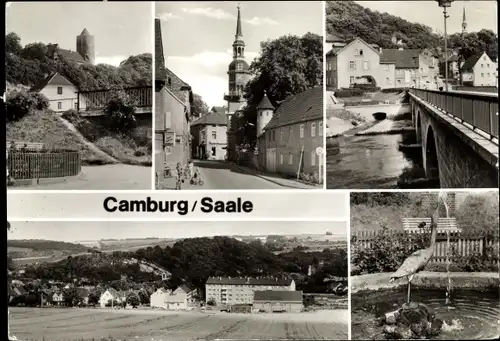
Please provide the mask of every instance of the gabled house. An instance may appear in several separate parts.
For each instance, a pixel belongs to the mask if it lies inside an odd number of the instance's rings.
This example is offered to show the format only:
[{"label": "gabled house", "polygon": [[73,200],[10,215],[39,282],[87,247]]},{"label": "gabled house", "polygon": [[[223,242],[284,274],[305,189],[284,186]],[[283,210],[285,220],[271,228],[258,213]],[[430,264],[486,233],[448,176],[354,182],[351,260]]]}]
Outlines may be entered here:
[{"label": "gabled house", "polygon": [[481,55],[476,55],[469,57],[461,67],[460,70],[461,83],[465,86],[498,86],[497,79],[497,63],[492,60],[484,51]]},{"label": "gabled house", "polygon": [[47,76],[32,87],[29,91],[39,93],[45,96],[49,101],[49,108],[55,112],[61,113],[71,109],[77,109],[77,94],[78,90],[76,86],[63,76],[56,72],[56,73]]},{"label": "gabled house", "polygon": [[282,291],[269,290],[265,291],[256,291],[254,296],[253,303],[253,310],[271,313],[276,312],[301,312],[303,308],[303,295],[302,291]]},{"label": "gabled house", "polygon": [[326,55],[326,88],[330,91],[343,88],[347,88],[356,83],[357,78],[363,78],[370,75],[376,81],[377,85],[381,83],[381,78],[379,74],[380,51],[372,45],[357,37],[353,39],[347,44],[333,44],[332,48]]},{"label": "gabled house", "polygon": [[170,295],[171,295],[172,291],[164,288],[159,288],[158,290],[153,293],[150,297],[150,306],[153,308],[161,308],[165,309],[167,308],[166,303],[166,297]]},{"label": "gabled house", "polygon": [[191,135],[193,136],[192,144],[192,155],[198,159],[221,160],[225,160],[227,148],[227,134],[228,116],[224,113],[213,111],[208,114],[202,116],[190,124]]},{"label": "gabled house", "polygon": [[195,290],[184,284],[180,286],[169,295],[165,296],[165,308],[169,310],[186,310],[195,303],[195,296],[196,290]]},{"label": "gabled house", "polygon": [[106,305],[111,304],[109,303],[115,302],[119,304],[123,302],[126,298],[126,294],[125,296],[122,292],[120,292],[113,288],[108,288],[101,296],[99,302],[101,307],[106,307]]},{"label": "gabled house", "polygon": [[54,291],[52,295],[52,303],[55,305],[59,306],[64,305],[65,301],[64,295],[62,291]]},{"label": "gabled house", "polygon": [[[269,172],[295,176],[302,173],[311,175],[316,174],[317,181],[322,181],[323,167],[324,158],[317,154],[317,147],[323,147],[323,87],[314,87],[285,99],[274,113],[267,104],[263,105],[259,104],[257,112],[257,127],[262,126],[260,119],[265,119],[269,121],[264,126],[263,132],[258,138],[259,167]],[[271,116],[266,114],[271,110]],[[266,101],[265,95],[262,101]]]},{"label": "gabled house", "polygon": [[182,80],[170,70],[165,67],[165,61],[163,53],[162,37],[161,32],[161,24],[159,19],[155,19],[155,122],[155,159],[157,182],[162,182],[165,176],[164,170],[168,168],[175,170],[176,164],[186,165],[189,159],[191,150],[190,143],[191,138],[189,126],[191,115],[191,108],[193,101],[193,94],[190,86]]}]

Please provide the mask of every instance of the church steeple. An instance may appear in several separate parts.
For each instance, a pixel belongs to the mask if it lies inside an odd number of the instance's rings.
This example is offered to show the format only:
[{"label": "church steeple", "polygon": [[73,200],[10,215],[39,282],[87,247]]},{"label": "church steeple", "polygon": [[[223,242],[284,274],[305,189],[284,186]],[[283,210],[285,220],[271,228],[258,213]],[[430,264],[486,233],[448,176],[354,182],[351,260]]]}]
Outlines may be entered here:
[{"label": "church steeple", "polygon": [[466,33],[467,31],[467,27],[466,14],[465,7],[463,7],[463,13],[462,30],[462,34]]},{"label": "church steeple", "polygon": [[242,37],[242,33],[241,20],[240,6],[238,5],[237,7],[238,11],[237,20],[237,24],[236,31],[235,40],[237,40]]}]

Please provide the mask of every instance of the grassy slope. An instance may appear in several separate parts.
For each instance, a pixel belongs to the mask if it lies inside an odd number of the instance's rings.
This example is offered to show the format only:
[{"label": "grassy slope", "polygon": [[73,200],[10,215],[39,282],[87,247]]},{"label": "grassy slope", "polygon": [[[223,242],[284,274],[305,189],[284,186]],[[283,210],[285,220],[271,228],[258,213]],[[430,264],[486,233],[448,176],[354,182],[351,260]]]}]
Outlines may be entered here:
[{"label": "grassy slope", "polygon": [[83,164],[105,164],[109,162],[101,156],[90,150],[88,146],[84,144],[78,136],[67,128],[58,118],[54,112],[48,112],[36,111],[18,121],[6,123],[6,137],[8,141],[12,140],[17,141],[43,143],[49,148],[70,149],[78,150],[81,154]]},{"label": "grassy slope", "polygon": [[121,162],[127,164],[135,165],[152,166],[152,156],[151,149],[143,145],[139,145],[133,137],[126,136],[110,132],[102,126],[84,118],[74,115],[64,115],[63,117],[75,126],[84,137],[96,145],[99,149],[112,156]]}]

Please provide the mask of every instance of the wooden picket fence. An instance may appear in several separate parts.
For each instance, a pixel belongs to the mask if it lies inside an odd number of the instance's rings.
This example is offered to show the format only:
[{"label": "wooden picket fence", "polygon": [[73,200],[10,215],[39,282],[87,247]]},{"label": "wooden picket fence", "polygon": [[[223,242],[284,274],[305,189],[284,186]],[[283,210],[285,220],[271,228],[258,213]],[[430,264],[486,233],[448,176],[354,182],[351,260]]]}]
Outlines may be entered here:
[{"label": "wooden picket fence", "polygon": [[23,149],[21,150],[9,150],[8,157],[8,163],[9,175],[15,180],[37,179],[61,177],[72,176],[78,175],[81,171],[81,159],[79,151],[75,151],[52,149],[48,150],[38,149]]},{"label": "wooden picket fence", "polygon": [[[436,239],[435,252],[430,262],[436,264],[443,264],[446,262],[447,246],[447,230],[449,231],[450,237],[450,244],[455,248],[456,252],[462,256],[468,256],[477,253],[483,255],[488,247],[494,247],[498,250],[499,237],[498,234],[494,236],[486,236],[478,234],[465,234],[446,218],[439,219]],[[429,229],[411,228],[407,228],[404,230],[388,229],[352,231],[353,242],[359,247],[368,249],[372,247],[373,239],[381,233],[394,237],[395,242],[401,237],[408,236],[415,234],[429,233]],[[413,218],[417,221],[425,221],[425,219]],[[494,263],[498,265],[498,256]],[[449,228],[442,228],[446,226]]]}]

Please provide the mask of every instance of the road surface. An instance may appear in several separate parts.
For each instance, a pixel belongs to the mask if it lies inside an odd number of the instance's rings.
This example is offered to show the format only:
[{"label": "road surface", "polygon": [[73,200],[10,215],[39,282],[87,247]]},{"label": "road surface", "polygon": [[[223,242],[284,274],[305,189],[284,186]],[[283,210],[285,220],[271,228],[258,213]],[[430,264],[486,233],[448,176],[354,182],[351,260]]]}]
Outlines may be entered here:
[{"label": "road surface", "polygon": [[152,189],[152,167],[137,166],[121,164],[111,164],[113,165],[91,166],[82,166],[82,172],[78,176],[65,179],[50,180],[46,183],[42,182],[38,185],[15,187],[13,189],[26,189],[83,190],[148,190]]},{"label": "road surface", "polygon": [[285,189],[280,185],[257,176],[241,171],[239,168],[232,164],[215,161],[195,161],[194,165],[199,168],[204,185],[203,185],[202,189]]}]

